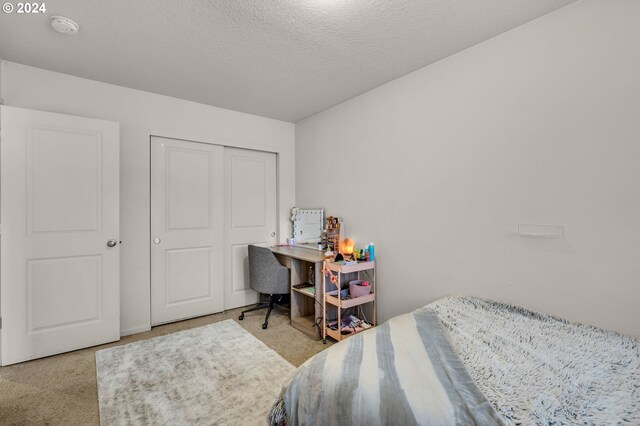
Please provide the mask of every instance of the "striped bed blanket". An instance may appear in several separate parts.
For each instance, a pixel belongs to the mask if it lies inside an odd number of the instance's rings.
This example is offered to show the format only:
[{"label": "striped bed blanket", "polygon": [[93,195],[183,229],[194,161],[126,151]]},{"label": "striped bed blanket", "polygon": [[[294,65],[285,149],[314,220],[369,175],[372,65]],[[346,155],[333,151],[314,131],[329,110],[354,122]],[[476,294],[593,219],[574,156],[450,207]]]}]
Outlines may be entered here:
[{"label": "striped bed blanket", "polygon": [[270,413],[270,424],[275,425],[397,425],[608,424],[640,425],[640,341],[590,326],[570,323],[559,318],[541,314],[519,307],[471,297],[451,297],[439,300],[413,312],[393,318],[376,328],[358,334],[329,348],[309,360],[298,369]]}]

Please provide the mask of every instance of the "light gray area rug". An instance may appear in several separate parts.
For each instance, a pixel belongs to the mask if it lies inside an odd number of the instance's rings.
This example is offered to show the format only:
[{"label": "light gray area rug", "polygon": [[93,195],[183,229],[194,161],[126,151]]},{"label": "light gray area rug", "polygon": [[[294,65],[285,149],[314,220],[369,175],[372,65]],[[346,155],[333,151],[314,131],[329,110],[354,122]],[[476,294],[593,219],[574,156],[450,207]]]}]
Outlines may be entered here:
[{"label": "light gray area rug", "polygon": [[262,425],[267,423],[267,413],[277,398],[283,383],[287,381],[296,368],[232,320],[226,320],[218,323],[99,351],[96,358],[100,418],[102,426],[113,425]]}]

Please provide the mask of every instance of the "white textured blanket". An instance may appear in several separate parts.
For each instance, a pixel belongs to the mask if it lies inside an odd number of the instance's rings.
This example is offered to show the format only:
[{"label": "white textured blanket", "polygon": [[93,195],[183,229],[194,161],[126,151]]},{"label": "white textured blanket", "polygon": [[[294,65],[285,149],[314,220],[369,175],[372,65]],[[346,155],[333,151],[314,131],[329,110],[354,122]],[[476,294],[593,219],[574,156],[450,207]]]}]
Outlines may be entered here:
[{"label": "white textured blanket", "polygon": [[476,298],[460,298],[452,297],[439,300],[427,306],[434,310],[447,331],[450,342],[478,387],[507,422],[515,424],[557,425],[574,424],[597,425],[621,424],[640,425],[640,341],[590,326],[570,323],[558,318],[540,314],[518,307]]},{"label": "white textured blanket", "polygon": [[380,326],[343,341],[313,357],[297,370],[271,414],[271,424],[297,424],[373,425],[380,424],[429,424],[483,425],[503,423],[517,425],[640,425],[640,341],[590,326],[570,323],[559,318],[541,314],[516,306],[470,297],[451,297],[439,300],[413,312],[393,318]]}]

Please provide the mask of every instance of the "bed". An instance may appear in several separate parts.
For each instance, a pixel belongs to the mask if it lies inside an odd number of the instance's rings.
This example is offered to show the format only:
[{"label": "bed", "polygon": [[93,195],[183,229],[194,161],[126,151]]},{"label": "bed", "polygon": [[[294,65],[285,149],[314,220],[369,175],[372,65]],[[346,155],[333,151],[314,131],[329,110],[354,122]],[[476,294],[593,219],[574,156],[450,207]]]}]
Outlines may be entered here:
[{"label": "bed", "polygon": [[269,419],[272,425],[483,425],[640,424],[640,341],[590,326],[577,324],[515,306],[471,297],[450,297],[439,300],[413,312],[393,318],[378,327],[358,334],[316,355],[298,368],[271,411]]}]

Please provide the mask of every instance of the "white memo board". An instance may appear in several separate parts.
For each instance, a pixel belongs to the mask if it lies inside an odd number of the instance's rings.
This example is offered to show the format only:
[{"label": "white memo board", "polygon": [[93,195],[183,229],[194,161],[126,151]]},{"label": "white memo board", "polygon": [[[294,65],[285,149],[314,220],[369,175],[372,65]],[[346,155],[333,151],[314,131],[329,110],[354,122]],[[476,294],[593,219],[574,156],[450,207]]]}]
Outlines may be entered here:
[{"label": "white memo board", "polygon": [[293,236],[298,244],[303,243],[315,243],[320,241],[324,224],[324,210],[321,208],[293,208],[292,211],[293,230],[294,230]]}]

